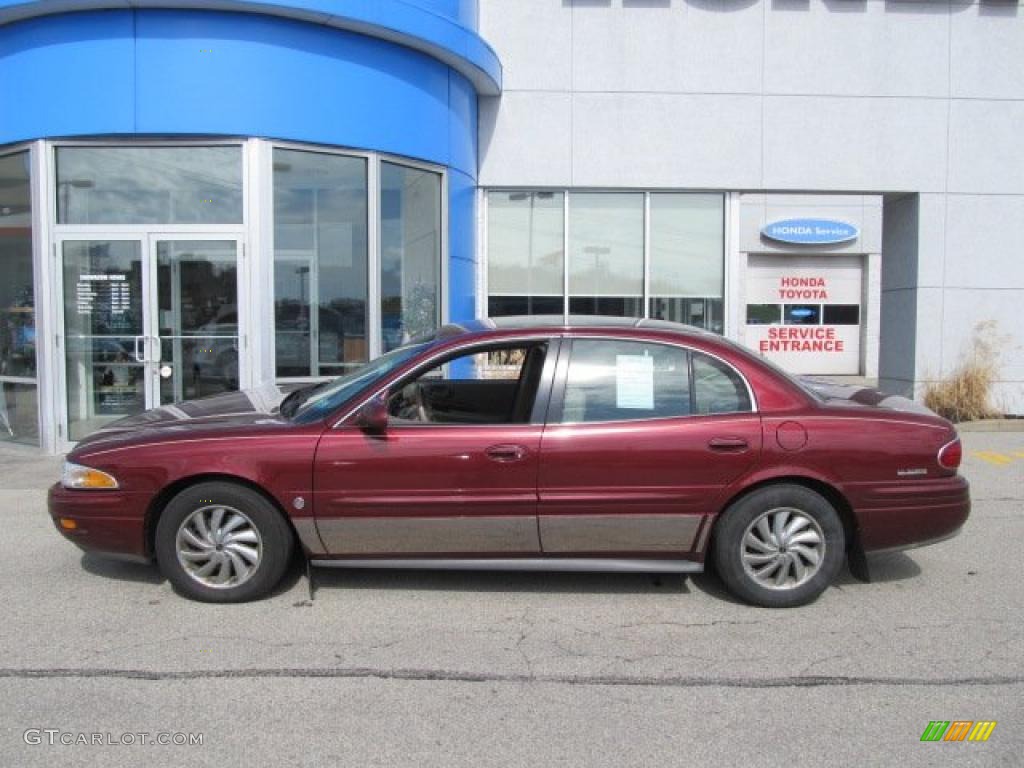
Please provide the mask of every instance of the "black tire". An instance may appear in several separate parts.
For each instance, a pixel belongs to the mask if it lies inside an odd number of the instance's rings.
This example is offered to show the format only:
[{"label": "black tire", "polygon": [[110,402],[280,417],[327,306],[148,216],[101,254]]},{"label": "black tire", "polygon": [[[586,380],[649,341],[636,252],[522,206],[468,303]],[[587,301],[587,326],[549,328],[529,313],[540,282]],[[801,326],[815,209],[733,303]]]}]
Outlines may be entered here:
[{"label": "black tire", "polygon": [[[295,543],[290,526],[276,507],[260,494],[246,487],[228,482],[215,481],[201,483],[184,489],[167,504],[159,518],[155,538],[155,552],[161,571],[179,593],[196,600],[214,603],[244,602],[264,597],[279,584],[287,568]],[[244,545],[259,552],[254,566],[249,559],[231,558],[250,567],[246,576],[233,586],[229,578],[224,586],[210,586],[199,577],[187,571],[178,555],[178,535],[182,525],[196,514],[216,514],[217,507],[228,510],[225,514],[234,515],[238,513],[246,519],[242,532],[255,531],[258,543]],[[213,555],[221,562],[228,557],[226,553]],[[239,570],[228,565],[228,572],[237,574]],[[190,531],[194,534],[197,529],[190,522]]]},{"label": "black tire", "polygon": [[[842,523],[834,507],[821,495],[803,485],[779,484],[759,489],[733,503],[723,514],[714,531],[714,561],[720,577],[733,595],[751,604],[771,608],[795,607],[812,602],[829,586],[841,568],[845,554],[845,537]],[[794,521],[801,515],[806,524],[797,535],[808,532],[822,540],[824,551],[819,553],[817,571],[813,570],[809,559],[798,553],[807,551],[808,545],[802,542],[791,544],[785,540],[778,548],[778,554],[772,554],[744,543],[748,531],[752,531],[759,542],[764,538],[754,527],[763,516],[774,534],[773,523],[780,511],[795,510],[781,519]],[[782,565],[759,579],[755,576],[754,569],[768,568],[769,562],[755,565],[749,561],[755,558],[768,558]],[[764,586],[764,580],[774,581],[784,569],[788,577],[783,585]],[[797,576],[796,566],[787,563],[787,557],[806,569],[802,577]]]}]

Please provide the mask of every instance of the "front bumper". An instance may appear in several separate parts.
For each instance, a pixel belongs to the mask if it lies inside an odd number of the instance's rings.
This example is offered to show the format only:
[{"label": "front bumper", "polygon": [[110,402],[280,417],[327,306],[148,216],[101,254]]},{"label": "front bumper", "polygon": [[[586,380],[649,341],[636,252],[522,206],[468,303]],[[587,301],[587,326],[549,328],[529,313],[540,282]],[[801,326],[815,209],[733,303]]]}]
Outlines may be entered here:
[{"label": "front bumper", "polygon": [[968,518],[971,507],[968,481],[959,474],[954,477],[880,485],[863,490],[852,500],[858,523],[861,546],[865,552],[913,548],[938,542],[956,535]]},{"label": "front bumper", "polygon": [[[55,526],[61,534],[85,551],[103,553],[134,560],[148,560],[145,530],[145,513],[147,500],[142,495],[118,490],[70,490],[57,483],[48,490],[48,509]],[[74,521],[75,527],[70,529],[61,526],[60,519]]]}]

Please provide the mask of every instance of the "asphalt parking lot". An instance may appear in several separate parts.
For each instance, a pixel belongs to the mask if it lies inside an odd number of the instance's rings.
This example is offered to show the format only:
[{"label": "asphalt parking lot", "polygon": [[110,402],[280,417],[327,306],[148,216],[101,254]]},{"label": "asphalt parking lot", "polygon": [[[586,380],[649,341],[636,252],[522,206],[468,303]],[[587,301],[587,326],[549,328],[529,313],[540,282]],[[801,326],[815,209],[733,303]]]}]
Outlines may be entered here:
[{"label": "asphalt parking lot", "polygon": [[[6,522],[0,540],[0,765],[261,765],[415,766],[895,765],[1021,765],[1024,748],[1024,549],[1024,432],[966,434],[964,472],[973,483],[974,512],[961,536],[933,547],[871,558],[874,584],[861,584],[847,574],[813,606],[785,611],[754,609],[730,600],[713,574],[688,579],[626,575],[359,572],[321,571],[314,601],[301,569],[295,568],[283,590],[264,602],[225,607],[191,603],[175,595],[154,568],[107,562],[83,555],[54,531],[45,510],[45,486],[56,478],[59,462],[26,450],[0,449],[0,493]],[[931,720],[998,721],[987,743],[919,741]],[[142,745],[159,733],[203,734],[201,746]],[[132,744],[48,744],[47,728],[65,740],[136,741]]]}]

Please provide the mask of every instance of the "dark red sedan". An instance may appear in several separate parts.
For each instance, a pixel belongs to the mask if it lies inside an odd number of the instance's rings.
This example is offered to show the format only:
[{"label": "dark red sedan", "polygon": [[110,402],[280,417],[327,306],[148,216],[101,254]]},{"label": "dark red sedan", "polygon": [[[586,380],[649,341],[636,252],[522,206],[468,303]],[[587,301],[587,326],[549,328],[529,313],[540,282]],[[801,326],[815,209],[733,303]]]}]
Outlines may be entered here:
[{"label": "dark red sedan", "polygon": [[178,591],[201,600],[228,602],[263,597],[280,581],[297,542],[316,566],[698,572],[710,555],[731,592],[754,604],[776,607],[806,604],[826,589],[848,555],[855,572],[865,572],[864,552],[921,545],[956,534],[970,513],[968,483],[957,473],[962,449],[953,425],[907,400],[868,389],[796,381],[743,348],[712,334],[662,321],[583,318],[570,324],[534,318],[446,326],[433,337],[406,345],[343,377],[286,393],[274,386],[166,406],[117,423],[83,441],[68,455],[62,480],[50,490],[49,509],[59,531],[82,548],[157,562]]}]

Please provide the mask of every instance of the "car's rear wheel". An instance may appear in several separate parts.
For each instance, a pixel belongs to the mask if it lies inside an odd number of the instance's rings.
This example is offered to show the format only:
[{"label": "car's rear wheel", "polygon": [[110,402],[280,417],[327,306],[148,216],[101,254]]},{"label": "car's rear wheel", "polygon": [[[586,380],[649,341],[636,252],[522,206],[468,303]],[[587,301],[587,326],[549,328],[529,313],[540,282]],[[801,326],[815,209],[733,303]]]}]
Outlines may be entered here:
[{"label": "car's rear wheel", "polygon": [[179,592],[196,600],[224,603],[250,600],[265,596],[279,583],[287,567],[293,544],[292,530],[276,508],[260,494],[246,487],[226,482],[206,482],[186,488],[172,499],[161,514],[156,530],[155,549],[158,562],[163,573]]},{"label": "car's rear wheel", "polygon": [[845,550],[843,525],[835,509],[823,496],[801,485],[779,484],[760,489],[740,499],[727,509],[715,529],[714,558],[719,574],[731,592],[741,599],[759,606],[778,608],[799,606],[815,600],[830,584],[841,567]]}]

